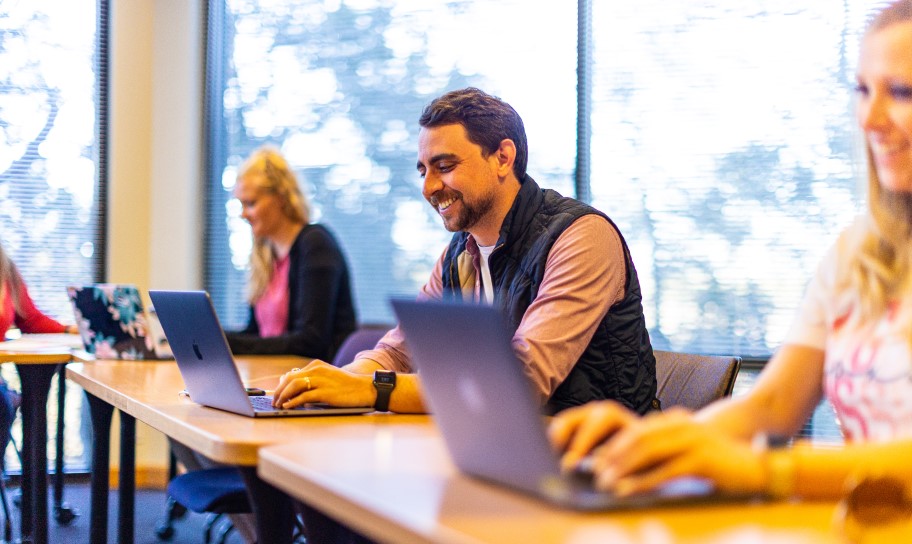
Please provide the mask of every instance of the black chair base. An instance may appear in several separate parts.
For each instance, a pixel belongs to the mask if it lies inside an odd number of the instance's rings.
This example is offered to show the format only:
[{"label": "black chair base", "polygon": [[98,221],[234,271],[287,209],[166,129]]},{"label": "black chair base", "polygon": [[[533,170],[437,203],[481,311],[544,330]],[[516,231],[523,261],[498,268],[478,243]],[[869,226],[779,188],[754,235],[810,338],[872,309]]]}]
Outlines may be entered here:
[{"label": "black chair base", "polygon": [[60,505],[54,507],[54,519],[59,525],[68,526],[79,516],[79,511],[71,507],[67,503],[63,503]]},{"label": "black chair base", "polygon": [[187,510],[185,507],[169,496],[167,502],[165,519],[156,527],[155,532],[158,539],[164,541],[170,541],[174,536],[176,531],[174,525],[175,521],[186,516]]}]

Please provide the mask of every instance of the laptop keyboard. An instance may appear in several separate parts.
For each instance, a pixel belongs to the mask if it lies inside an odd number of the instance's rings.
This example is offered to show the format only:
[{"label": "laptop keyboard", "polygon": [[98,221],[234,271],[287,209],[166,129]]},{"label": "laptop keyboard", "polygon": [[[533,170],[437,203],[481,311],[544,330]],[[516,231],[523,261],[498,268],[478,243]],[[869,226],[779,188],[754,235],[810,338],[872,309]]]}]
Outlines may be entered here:
[{"label": "laptop keyboard", "polygon": [[273,398],[269,395],[262,395],[260,396],[252,396],[248,397],[253,407],[257,411],[273,411],[277,408],[272,407],[272,402]]},{"label": "laptop keyboard", "polygon": [[[262,412],[269,412],[283,410],[272,406],[273,397],[270,395],[262,395],[258,396],[249,396],[248,398],[255,411]],[[324,409],[333,408],[333,406],[323,403],[309,403],[289,409],[291,410],[312,411],[326,410]]]}]

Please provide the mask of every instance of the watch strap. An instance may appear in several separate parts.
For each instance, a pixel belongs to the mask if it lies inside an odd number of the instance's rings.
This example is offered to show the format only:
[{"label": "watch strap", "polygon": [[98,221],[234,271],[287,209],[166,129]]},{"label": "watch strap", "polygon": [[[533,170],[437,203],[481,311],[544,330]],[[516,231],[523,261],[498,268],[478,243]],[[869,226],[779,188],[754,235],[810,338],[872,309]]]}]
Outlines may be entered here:
[{"label": "watch strap", "polygon": [[[389,411],[389,405],[391,394],[395,386],[395,373],[390,371],[376,371],[374,377],[373,383],[377,394],[374,406],[375,411]],[[392,382],[377,379],[379,375],[387,375],[392,374]]]}]

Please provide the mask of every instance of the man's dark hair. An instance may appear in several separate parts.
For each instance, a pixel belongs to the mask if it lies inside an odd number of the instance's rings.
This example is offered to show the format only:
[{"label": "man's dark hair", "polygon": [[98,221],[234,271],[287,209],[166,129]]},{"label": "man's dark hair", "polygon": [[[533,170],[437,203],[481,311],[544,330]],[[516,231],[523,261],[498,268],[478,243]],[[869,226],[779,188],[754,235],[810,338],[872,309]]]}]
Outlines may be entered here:
[{"label": "man's dark hair", "polygon": [[515,143],[516,153],[513,170],[518,180],[522,182],[526,172],[528,156],[528,146],[522,118],[511,106],[497,97],[488,94],[476,88],[471,87],[463,89],[451,91],[433,100],[426,106],[419,119],[420,127],[430,128],[454,124],[462,125],[465,129],[469,140],[482,148],[484,157],[488,157],[498,149],[502,140],[509,139]]}]

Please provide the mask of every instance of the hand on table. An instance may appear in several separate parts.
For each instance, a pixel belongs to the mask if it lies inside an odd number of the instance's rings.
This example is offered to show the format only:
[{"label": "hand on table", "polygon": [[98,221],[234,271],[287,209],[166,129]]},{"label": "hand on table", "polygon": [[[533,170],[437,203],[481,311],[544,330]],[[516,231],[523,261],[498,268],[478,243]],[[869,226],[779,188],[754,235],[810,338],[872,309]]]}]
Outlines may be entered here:
[{"label": "hand on table", "polygon": [[273,407],[290,408],[309,403],[321,402],[335,406],[353,407],[372,406],[376,399],[376,392],[372,384],[373,380],[371,375],[353,373],[339,368],[315,359],[303,368],[290,370],[281,377],[273,398]]}]

